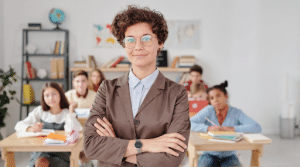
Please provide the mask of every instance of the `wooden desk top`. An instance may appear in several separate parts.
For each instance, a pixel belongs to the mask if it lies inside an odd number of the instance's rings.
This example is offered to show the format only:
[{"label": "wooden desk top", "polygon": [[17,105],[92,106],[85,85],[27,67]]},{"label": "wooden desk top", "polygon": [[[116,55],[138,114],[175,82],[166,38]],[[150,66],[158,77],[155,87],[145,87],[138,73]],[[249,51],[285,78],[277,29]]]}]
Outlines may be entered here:
[{"label": "wooden desk top", "polygon": [[[39,137],[18,138],[17,139],[17,134],[15,133],[6,138],[0,142],[0,147],[3,148],[7,149],[7,151],[22,151],[26,152],[39,151],[50,151],[63,152],[67,152],[71,151],[75,148],[80,147],[81,150],[83,146],[83,135],[81,131],[80,134],[78,141],[74,144],[66,145],[44,145],[44,142],[45,138]],[[55,131],[55,133],[60,134],[67,134],[63,131]]]},{"label": "wooden desk top", "polygon": [[244,139],[235,143],[228,143],[222,142],[210,141],[201,137],[200,137],[198,132],[191,132],[190,134],[189,141],[189,145],[196,147],[197,150],[206,151],[221,151],[240,150],[252,150],[256,149],[261,146],[270,143],[264,143],[266,142],[260,143],[251,143]]}]

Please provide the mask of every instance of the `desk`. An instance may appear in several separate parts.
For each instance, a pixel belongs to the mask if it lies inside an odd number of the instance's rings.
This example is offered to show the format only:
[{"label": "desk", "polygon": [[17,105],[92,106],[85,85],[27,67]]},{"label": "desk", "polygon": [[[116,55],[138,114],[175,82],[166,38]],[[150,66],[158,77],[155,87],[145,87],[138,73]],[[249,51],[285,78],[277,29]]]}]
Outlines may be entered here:
[{"label": "desk", "polygon": [[[17,137],[16,133],[13,134],[6,138],[0,142],[0,146],[2,149],[2,158],[5,162],[5,167],[16,167],[15,163],[14,152],[37,152],[35,151],[42,152],[71,152],[70,159],[70,167],[79,167],[78,161],[79,159],[79,154],[83,147],[83,135],[81,131],[80,134],[78,141],[74,144],[68,145],[45,145],[43,144],[45,139],[35,137],[27,138],[17,138]],[[57,134],[65,134],[65,132],[63,131],[56,131]],[[28,161],[29,163],[29,158]]]},{"label": "desk", "polygon": [[263,155],[263,146],[266,144],[270,144],[271,140],[269,143],[263,142],[265,143],[251,143],[244,139],[238,142],[234,143],[216,142],[210,141],[199,136],[197,132],[191,132],[190,134],[188,147],[189,159],[189,167],[197,167],[198,163],[198,158],[196,152],[199,151],[222,151],[243,150],[252,150],[251,165],[251,167],[260,167],[260,159]]}]

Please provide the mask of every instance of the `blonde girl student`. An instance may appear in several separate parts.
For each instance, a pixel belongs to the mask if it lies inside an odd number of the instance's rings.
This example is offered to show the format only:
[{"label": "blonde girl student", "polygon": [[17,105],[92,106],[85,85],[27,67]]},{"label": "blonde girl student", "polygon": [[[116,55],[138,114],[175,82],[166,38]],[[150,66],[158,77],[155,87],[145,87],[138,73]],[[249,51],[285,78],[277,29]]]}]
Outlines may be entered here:
[{"label": "blonde girl student", "polygon": [[190,88],[190,92],[189,90],[188,93],[189,100],[198,100],[200,101],[207,100],[207,96],[206,89],[203,83],[193,83]]},{"label": "blonde girl student", "polygon": [[105,80],[105,77],[101,70],[97,69],[93,69],[89,75],[89,89],[94,91],[97,92],[101,83]]},{"label": "blonde girl student", "polygon": [[[209,103],[210,105],[206,107],[199,112],[195,116],[191,118],[191,130],[199,132],[218,131],[231,131],[249,133],[259,133],[262,131],[261,127],[258,123],[248,116],[241,110],[232,106],[229,106],[227,102],[228,96],[226,89],[228,85],[227,80],[223,83],[212,87],[207,90]],[[224,151],[220,152],[214,151],[206,152],[200,157],[198,163],[198,167],[222,167],[237,166],[241,166],[241,165],[234,151]],[[214,125],[204,118],[206,117],[211,121],[216,125]]]},{"label": "blonde girl student", "polygon": [[[65,130],[66,132],[70,132],[74,130],[82,131],[83,128],[76,118],[76,113],[73,112],[73,110],[69,110],[69,104],[67,99],[64,94],[63,90],[61,88],[57,83],[53,82],[48,82],[42,87],[41,105],[35,108],[24,120],[20,121],[16,124],[15,129],[18,132],[40,132],[44,129]],[[55,167],[68,167],[70,162],[69,158],[71,154],[68,152],[35,152],[31,154],[31,159],[29,165],[31,167]]]}]

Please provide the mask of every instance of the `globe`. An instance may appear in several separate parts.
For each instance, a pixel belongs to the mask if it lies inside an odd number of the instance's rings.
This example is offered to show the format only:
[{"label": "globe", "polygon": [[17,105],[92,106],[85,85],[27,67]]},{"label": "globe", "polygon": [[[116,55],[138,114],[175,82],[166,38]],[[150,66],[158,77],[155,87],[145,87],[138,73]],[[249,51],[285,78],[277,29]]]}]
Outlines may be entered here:
[{"label": "globe", "polygon": [[56,24],[57,28],[56,26],[56,29],[59,29],[59,24],[60,24],[65,20],[65,16],[64,12],[59,9],[54,8],[54,9],[51,10],[49,14],[49,18],[52,23]]}]

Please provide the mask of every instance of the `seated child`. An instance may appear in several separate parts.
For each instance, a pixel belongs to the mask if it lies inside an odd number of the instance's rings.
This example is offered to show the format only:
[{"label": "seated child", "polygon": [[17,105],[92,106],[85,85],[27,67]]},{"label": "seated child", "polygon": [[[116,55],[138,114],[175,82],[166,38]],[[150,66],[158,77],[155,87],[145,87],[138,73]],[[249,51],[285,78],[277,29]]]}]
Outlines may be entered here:
[{"label": "seated child", "polygon": [[202,79],[202,75],[203,71],[201,67],[201,66],[195,64],[195,65],[190,68],[190,80],[184,83],[183,84],[188,92],[189,90],[190,92],[190,86],[194,83],[203,83],[205,88],[207,89],[208,88],[206,84],[205,85]]},{"label": "seated child", "polygon": [[207,95],[206,90],[203,83],[193,83],[190,88],[190,91],[188,91],[188,96],[189,100],[196,100],[200,101],[200,100],[202,101],[207,100]]},{"label": "seated child", "polygon": [[80,70],[74,74],[73,84],[74,89],[67,91],[65,94],[70,104],[76,104],[75,107],[82,108],[91,108],[95,98],[96,94],[96,92],[92,90],[88,89],[88,75],[86,71]]},{"label": "seated child", "polygon": [[[41,100],[41,106],[36,107],[24,120],[20,121],[16,124],[15,129],[18,132],[26,132],[24,131],[33,132],[40,132],[44,129],[65,130],[66,132],[70,132],[73,130],[82,131],[83,128],[76,118],[76,114],[71,110],[69,110],[69,104],[67,100],[61,87],[57,83],[53,82],[48,82],[43,86]],[[29,165],[31,167],[47,167],[51,166],[60,167],[66,167],[70,166],[70,152],[33,152],[31,155],[31,159]]]},{"label": "seated child", "polygon": [[[191,130],[199,132],[218,131],[231,131],[247,133],[260,133],[262,130],[260,125],[255,121],[249,117],[241,110],[231,106],[229,106],[227,102],[228,96],[226,89],[225,89],[228,85],[227,80],[223,83],[212,87],[207,90],[209,103],[210,105],[206,107],[200,112],[190,119],[191,121]],[[235,151],[224,151],[220,152],[214,151],[204,152],[204,154],[199,158],[198,165],[200,167],[218,167],[237,166],[241,166],[241,165],[236,155]],[[213,126],[213,124],[206,120],[205,117],[212,121],[216,126]]]},{"label": "seated child", "polygon": [[93,69],[95,70],[92,70],[89,76],[89,89],[91,90],[95,90],[93,91],[97,92],[100,86],[100,85],[105,78],[104,74],[98,69]]}]

